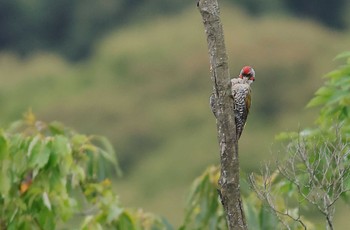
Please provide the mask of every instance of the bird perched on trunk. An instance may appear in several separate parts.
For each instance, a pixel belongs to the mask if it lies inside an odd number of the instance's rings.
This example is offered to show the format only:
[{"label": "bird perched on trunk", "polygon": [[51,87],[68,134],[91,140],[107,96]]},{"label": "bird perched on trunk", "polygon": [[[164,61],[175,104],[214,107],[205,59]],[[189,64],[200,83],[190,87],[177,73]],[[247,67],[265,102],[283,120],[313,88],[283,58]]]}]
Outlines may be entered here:
[{"label": "bird perched on trunk", "polygon": [[253,81],[255,81],[255,72],[253,68],[249,66],[244,66],[241,71],[238,78],[231,79],[231,90],[234,103],[234,110],[236,126],[236,130],[237,138],[239,139],[241,135],[246,122],[249,111],[251,104],[251,88],[250,86]]},{"label": "bird perched on trunk", "polygon": [[[251,88],[250,86],[253,81],[255,81],[255,72],[253,68],[249,66],[244,66],[239,74],[238,78],[234,78],[230,80],[231,88],[231,95],[233,99],[233,106],[235,118],[237,139],[239,139],[241,135],[246,122],[249,111],[251,104]],[[216,99],[213,93],[210,98],[210,103],[212,111],[216,117],[217,115],[217,110],[215,100]]]}]

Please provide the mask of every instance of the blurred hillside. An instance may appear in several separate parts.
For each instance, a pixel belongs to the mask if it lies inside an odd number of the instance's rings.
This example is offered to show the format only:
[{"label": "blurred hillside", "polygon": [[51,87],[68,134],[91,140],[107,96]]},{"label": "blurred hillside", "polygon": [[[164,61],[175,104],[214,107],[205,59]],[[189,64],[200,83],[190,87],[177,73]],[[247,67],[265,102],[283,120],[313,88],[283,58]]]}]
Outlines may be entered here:
[{"label": "blurred hillside", "polygon": [[[58,1],[52,0],[1,0],[0,5],[0,50],[15,52],[24,57],[42,51],[58,53],[71,61],[83,60],[91,55],[94,44],[113,28],[121,29],[135,22],[154,18],[161,15],[172,15],[189,6],[195,7],[195,0],[120,0],[62,0]],[[229,5],[239,6],[244,9],[253,17],[259,17],[271,14],[289,14],[314,20],[333,29],[342,30],[348,28],[350,21],[350,1],[342,0],[267,0],[263,1],[247,0],[227,0],[222,2]]]},{"label": "blurred hillside", "polygon": [[[16,119],[30,107],[41,119],[62,121],[82,132],[105,135],[112,141],[117,151],[125,176],[116,183],[116,190],[121,196],[121,202],[127,206],[140,207],[162,214],[176,224],[181,220],[185,196],[191,181],[210,164],[218,164],[218,157],[215,121],[208,106],[208,98],[211,92],[211,85],[205,37],[200,14],[192,7],[171,16],[156,16],[146,21],[136,21],[130,26],[111,31],[95,45],[90,58],[78,63],[72,64],[57,55],[49,53],[37,53],[24,59],[11,52],[2,52],[0,56],[1,81],[0,88],[0,121],[3,126]],[[242,65],[253,65],[257,74],[253,87],[253,103],[247,126],[240,141],[240,147],[242,170],[247,173],[258,168],[263,161],[271,158],[275,134],[288,130],[297,130],[299,126],[310,125],[314,117],[314,112],[303,108],[323,81],[321,76],[333,69],[338,64],[331,61],[335,55],[348,48],[349,31],[341,32],[326,28],[312,21],[302,20],[275,14],[251,18],[250,13],[228,4],[222,4],[222,17],[232,76],[237,75]]]}]

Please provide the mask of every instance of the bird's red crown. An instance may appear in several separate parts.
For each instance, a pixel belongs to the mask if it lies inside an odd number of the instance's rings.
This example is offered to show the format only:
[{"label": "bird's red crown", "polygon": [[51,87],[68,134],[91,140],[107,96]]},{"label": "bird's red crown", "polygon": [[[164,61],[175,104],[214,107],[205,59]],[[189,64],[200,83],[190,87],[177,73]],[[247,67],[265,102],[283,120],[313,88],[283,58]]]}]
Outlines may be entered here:
[{"label": "bird's red crown", "polygon": [[253,80],[254,82],[255,78],[255,72],[253,68],[249,66],[244,66],[241,71],[239,77],[242,78],[244,77],[242,76],[248,76],[250,80]]},{"label": "bird's red crown", "polygon": [[252,67],[248,66],[244,66],[242,69],[241,73],[244,75],[246,75],[250,73],[252,69]]}]

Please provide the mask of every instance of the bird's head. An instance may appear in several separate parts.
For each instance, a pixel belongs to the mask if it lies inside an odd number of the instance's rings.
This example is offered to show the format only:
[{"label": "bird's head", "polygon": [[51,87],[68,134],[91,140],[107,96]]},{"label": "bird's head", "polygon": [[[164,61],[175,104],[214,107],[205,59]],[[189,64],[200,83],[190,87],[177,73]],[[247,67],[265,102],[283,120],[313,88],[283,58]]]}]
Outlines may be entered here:
[{"label": "bird's head", "polygon": [[253,68],[249,66],[244,66],[241,71],[239,76],[240,77],[238,78],[245,79],[252,82],[255,81],[255,72]]}]

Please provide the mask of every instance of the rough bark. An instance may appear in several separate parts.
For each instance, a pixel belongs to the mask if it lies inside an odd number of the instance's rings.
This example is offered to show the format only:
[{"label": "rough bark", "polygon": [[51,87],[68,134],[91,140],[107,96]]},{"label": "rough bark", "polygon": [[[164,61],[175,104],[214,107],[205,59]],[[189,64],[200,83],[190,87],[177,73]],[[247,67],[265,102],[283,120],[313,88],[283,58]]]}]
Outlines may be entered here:
[{"label": "rough bark", "polygon": [[240,193],[239,174],[238,141],[236,137],[236,128],[233,110],[233,103],[230,88],[230,78],[228,64],[228,59],[225,46],[223,30],[220,18],[219,6],[217,0],[198,0],[197,5],[202,17],[207,39],[210,63],[211,77],[213,84],[213,92],[215,99],[218,139],[220,148],[221,168],[221,175],[219,181],[220,188],[219,191],[225,212],[229,230],[246,230],[247,226],[243,210],[243,206]]}]

